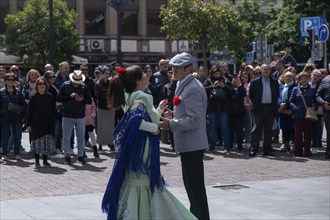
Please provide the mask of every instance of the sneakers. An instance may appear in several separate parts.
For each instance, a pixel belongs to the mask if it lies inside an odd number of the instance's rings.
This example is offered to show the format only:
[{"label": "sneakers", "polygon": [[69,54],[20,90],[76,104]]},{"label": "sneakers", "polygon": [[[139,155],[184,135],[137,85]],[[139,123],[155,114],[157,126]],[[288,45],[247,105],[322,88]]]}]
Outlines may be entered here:
[{"label": "sneakers", "polygon": [[71,160],[70,156],[66,156],[65,159],[65,164],[67,165],[71,165]]},{"label": "sneakers", "polygon": [[36,163],[35,165],[35,169],[37,169],[41,167],[39,163]]},{"label": "sneakers", "polygon": [[57,149],[56,152],[58,154],[62,154],[62,151],[59,149]]},{"label": "sneakers", "polygon": [[84,157],[78,157],[78,162],[80,162],[82,164],[86,164]]},{"label": "sneakers", "polygon": [[313,147],[311,151],[311,152],[313,155],[317,154],[318,150],[317,152],[317,148]]},{"label": "sneakers", "polygon": [[7,161],[8,160],[7,155],[3,155],[1,159],[3,161]]},{"label": "sneakers", "polygon": [[16,155],[15,158],[17,160],[21,160],[21,156],[20,155]]},{"label": "sneakers", "polygon": [[43,163],[44,168],[45,167],[51,167],[51,164],[46,161]]}]

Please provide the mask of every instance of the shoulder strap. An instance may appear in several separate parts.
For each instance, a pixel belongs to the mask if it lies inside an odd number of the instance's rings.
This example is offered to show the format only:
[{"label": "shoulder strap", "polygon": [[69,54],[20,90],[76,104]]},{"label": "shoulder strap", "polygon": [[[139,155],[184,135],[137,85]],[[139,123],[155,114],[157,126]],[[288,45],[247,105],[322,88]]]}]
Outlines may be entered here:
[{"label": "shoulder strap", "polygon": [[307,105],[305,101],[304,97],[298,85],[298,90],[302,97],[302,99],[306,109],[307,109]]}]

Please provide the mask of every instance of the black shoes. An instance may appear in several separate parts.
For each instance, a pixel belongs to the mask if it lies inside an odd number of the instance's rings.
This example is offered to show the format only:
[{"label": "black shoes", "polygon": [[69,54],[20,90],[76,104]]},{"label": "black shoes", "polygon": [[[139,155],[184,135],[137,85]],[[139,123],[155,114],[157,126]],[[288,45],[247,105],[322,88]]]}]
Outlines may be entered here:
[{"label": "black shoes", "polygon": [[[51,167],[51,164],[46,161],[44,163],[43,161],[43,166],[46,167]],[[39,166],[40,166],[40,165],[39,164]]]},{"label": "black shoes", "polygon": [[80,162],[82,164],[86,164],[84,157],[78,157],[78,162]]},{"label": "black shoes", "polygon": [[100,157],[99,154],[97,150],[97,146],[93,146],[93,154],[95,158],[99,158]]},{"label": "black shoes", "polygon": [[115,148],[113,144],[111,144],[110,146],[109,144],[110,151],[115,151]]},{"label": "black shoes", "polygon": [[275,155],[271,152],[265,152],[264,151],[263,156],[273,156]]},{"label": "black shoes", "polygon": [[257,154],[257,152],[253,151],[252,150],[249,154],[249,157],[255,157]]},{"label": "black shoes", "polygon": [[65,159],[65,164],[67,165],[71,165],[71,157],[70,156],[66,156]]},{"label": "black shoes", "polygon": [[330,155],[326,154],[324,158],[324,159],[329,160],[330,159]]}]

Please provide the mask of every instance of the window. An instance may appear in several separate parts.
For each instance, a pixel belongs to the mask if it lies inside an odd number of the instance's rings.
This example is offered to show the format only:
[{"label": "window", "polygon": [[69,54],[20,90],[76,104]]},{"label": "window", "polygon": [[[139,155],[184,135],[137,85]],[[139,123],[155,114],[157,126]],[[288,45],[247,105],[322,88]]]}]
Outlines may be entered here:
[{"label": "window", "polygon": [[122,22],[122,35],[125,35],[134,36],[138,35],[138,8],[139,10],[138,1],[136,0],[128,0],[126,5],[124,8],[124,10]]},{"label": "window", "polygon": [[4,19],[9,12],[9,1],[7,0],[0,0],[0,34],[4,34],[6,27],[5,22],[4,24]]},{"label": "window", "polygon": [[104,35],[105,33],[105,24],[104,11],[85,11],[85,27],[86,35]]},{"label": "window", "polygon": [[160,7],[162,4],[166,4],[167,1],[165,0],[147,0],[147,35],[150,36],[166,36],[166,34],[159,31],[162,24],[162,22],[159,16],[160,14]]}]

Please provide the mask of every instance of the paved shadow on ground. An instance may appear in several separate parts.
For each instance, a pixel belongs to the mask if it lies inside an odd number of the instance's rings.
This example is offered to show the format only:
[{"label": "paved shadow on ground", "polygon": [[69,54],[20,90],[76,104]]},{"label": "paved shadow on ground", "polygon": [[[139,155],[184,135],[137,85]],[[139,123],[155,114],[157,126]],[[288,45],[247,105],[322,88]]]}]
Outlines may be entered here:
[{"label": "paved shadow on ground", "polygon": [[21,167],[28,167],[32,165],[33,163],[34,165],[34,163],[23,160],[17,160],[19,161],[9,159],[9,160],[3,163],[2,165],[14,166]]},{"label": "paved shadow on ground", "polygon": [[[80,171],[82,170],[94,172],[102,172],[108,168],[106,167],[101,167],[93,166],[92,164],[88,163],[87,163],[83,165],[80,164],[76,162],[69,165],[68,166],[68,167],[73,168],[75,170]],[[80,165],[77,165],[78,164]]]},{"label": "paved shadow on ground", "polygon": [[60,168],[60,167],[53,166],[51,167],[41,167],[37,169],[33,170],[36,172],[46,174],[50,174],[59,175],[63,174],[67,172],[67,169]]}]

